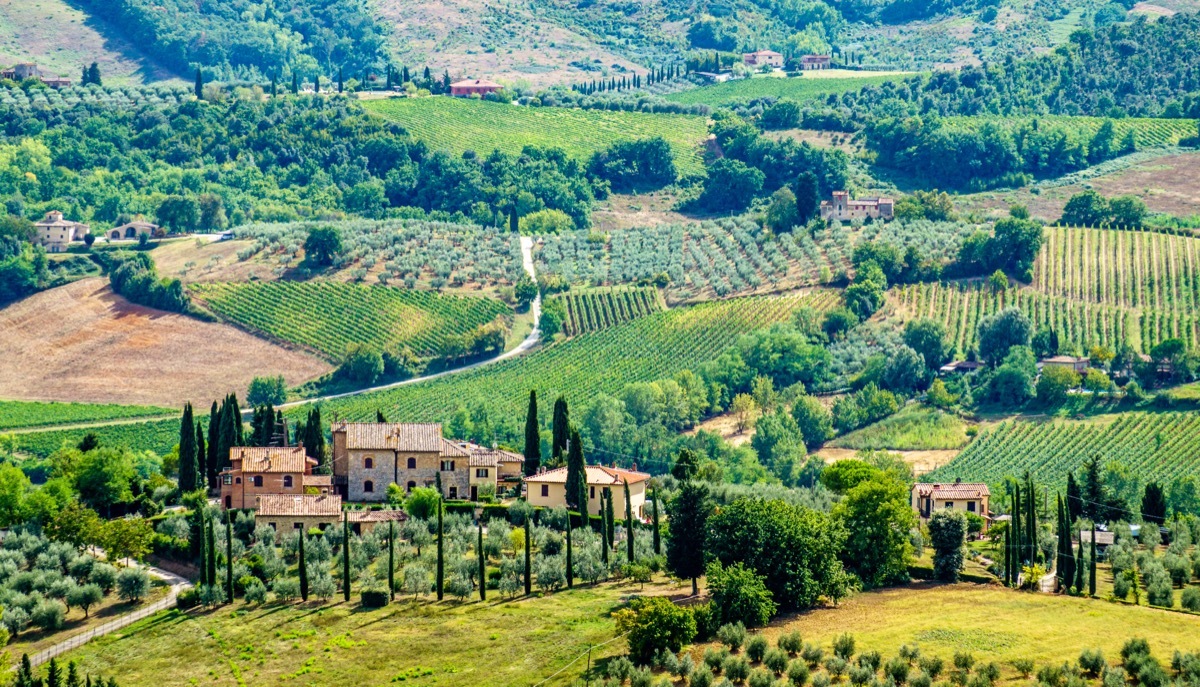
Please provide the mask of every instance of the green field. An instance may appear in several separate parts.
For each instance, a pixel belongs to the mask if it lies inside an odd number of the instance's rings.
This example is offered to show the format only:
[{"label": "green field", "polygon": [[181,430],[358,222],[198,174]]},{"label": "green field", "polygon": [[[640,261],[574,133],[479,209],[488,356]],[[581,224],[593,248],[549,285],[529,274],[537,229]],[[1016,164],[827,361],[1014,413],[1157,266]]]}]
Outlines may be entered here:
[{"label": "green field", "polygon": [[340,358],[351,344],[369,345],[377,350],[395,352],[406,348],[421,358],[438,357],[443,353],[449,337],[459,336],[498,318],[511,315],[511,308],[498,300],[484,297],[441,295],[431,291],[324,281],[302,282],[204,283],[191,285],[188,290],[219,316],[272,338],[307,347],[335,360]]},{"label": "green field", "polygon": [[0,431],[24,428],[93,422],[117,419],[151,417],[174,414],[174,410],[160,407],[105,404],[42,402],[10,401],[0,400]]},{"label": "green field", "polygon": [[614,326],[662,310],[663,305],[656,288],[650,287],[632,288],[610,288],[590,290],[576,290],[553,296],[557,300],[563,302],[567,315],[564,325],[564,331],[569,337]]},{"label": "green field", "polygon": [[85,435],[90,433],[96,436],[101,446],[128,447],[138,450],[150,450],[161,456],[171,451],[178,442],[180,421],[174,419],[147,422],[121,424],[96,427],[24,433],[16,435],[16,451],[40,458],[46,457],[64,446],[72,447],[78,445]]},{"label": "green field", "polygon": [[705,104],[717,106],[763,98],[802,100],[853,90],[866,86],[901,80],[907,75],[893,73],[878,75],[867,72],[858,72],[862,76],[839,77],[832,78],[808,75],[799,77],[781,78],[765,77],[733,80],[709,86],[683,91],[666,96],[667,100],[684,104]]},{"label": "green field", "polygon": [[1184,119],[1140,118],[1135,117],[1115,119],[1097,117],[1052,115],[1033,117],[984,116],[951,116],[941,120],[944,127],[951,130],[977,131],[986,122],[1009,130],[1032,125],[1035,121],[1037,126],[1064,129],[1085,140],[1090,140],[1105,121],[1112,122],[1117,143],[1121,142],[1131,129],[1134,133],[1134,138],[1137,148],[1168,146],[1177,145],[1182,138],[1197,135],[1197,124],[1195,120]]},{"label": "green field", "polygon": [[359,396],[325,402],[322,416],[366,420],[375,416],[377,408],[396,421],[446,421],[459,409],[480,400],[487,406],[492,424],[505,426],[513,436],[519,435],[518,423],[522,423],[530,389],[536,389],[541,399],[551,399],[563,394],[570,403],[586,403],[600,393],[617,394],[628,383],[666,378],[720,355],[743,333],[788,319],[799,307],[831,308],[839,302],[835,293],[824,291],[813,295],[734,299],[659,312],[613,327],[573,338],[533,353],[454,375]]},{"label": "green field", "polygon": [[1038,422],[1017,420],[1006,421],[976,437],[953,461],[926,476],[927,481],[951,481],[955,478],[997,484],[1007,476],[1018,477],[1029,471],[1037,482],[1057,487],[1065,483],[1067,470],[1078,471],[1088,458],[1097,457],[1102,464],[1117,460],[1142,482],[1155,480],[1167,486],[1174,478],[1196,474],[1200,466],[1200,417],[1195,413],[1164,413],[1130,412],[1124,414],[1101,416],[1085,421],[1059,420]]},{"label": "green field", "polygon": [[698,116],[548,107],[544,108],[523,107],[470,99],[441,97],[365,100],[363,106],[376,114],[401,125],[417,138],[434,148],[459,154],[470,149],[483,157],[495,149],[514,154],[519,153],[527,145],[560,148],[572,157],[583,160],[617,142],[662,136],[671,144],[680,175],[703,173],[700,148],[707,135],[706,120]]},{"label": "green field", "polygon": [[968,442],[965,423],[955,415],[924,406],[910,405],[888,418],[838,438],[828,444],[833,447],[860,450],[947,450],[961,448]]}]

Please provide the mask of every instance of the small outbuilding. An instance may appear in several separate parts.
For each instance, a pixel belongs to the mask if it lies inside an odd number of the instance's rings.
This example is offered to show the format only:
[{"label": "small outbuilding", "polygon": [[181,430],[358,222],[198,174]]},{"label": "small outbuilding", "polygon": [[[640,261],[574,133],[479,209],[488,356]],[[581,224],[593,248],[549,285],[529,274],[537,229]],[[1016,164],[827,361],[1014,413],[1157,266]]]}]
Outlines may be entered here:
[{"label": "small outbuilding", "polygon": [[451,95],[457,97],[468,97],[472,95],[477,95],[481,96],[503,90],[503,86],[497,83],[484,79],[475,79],[456,82],[451,84]]}]

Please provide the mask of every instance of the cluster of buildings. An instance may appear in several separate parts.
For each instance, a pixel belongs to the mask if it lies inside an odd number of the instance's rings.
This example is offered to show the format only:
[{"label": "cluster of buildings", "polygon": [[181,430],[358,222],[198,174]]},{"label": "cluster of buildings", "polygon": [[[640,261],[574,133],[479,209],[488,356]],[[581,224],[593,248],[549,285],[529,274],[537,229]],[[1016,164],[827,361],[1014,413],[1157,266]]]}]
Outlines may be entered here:
[{"label": "cluster of buildings", "polygon": [[51,76],[43,73],[37,64],[31,63],[21,63],[8,68],[0,70],[0,79],[6,79],[16,81],[23,81],[27,79],[36,79],[51,88],[58,89],[72,86],[71,79],[60,76]]},{"label": "cluster of buildings", "polygon": [[922,523],[926,523],[936,510],[959,510],[977,515],[983,518],[985,532],[992,522],[989,510],[990,491],[988,485],[981,483],[963,483],[960,479],[952,483],[919,483],[912,486],[910,495],[912,508],[917,514]]},{"label": "cluster of buildings", "polygon": [[[782,70],[785,64],[785,59],[783,54],[770,50],[759,50],[754,52],[743,54],[743,62],[745,66],[755,68],[768,67]],[[799,68],[803,71],[829,69],[832,65],[831,55],[806,54],[800,57],[797,61]]]},{"label": "cluster of buildings", "polygon": [[[66,251],[73,242],[83,242],[91,232],[91,227],[87,224],[66,219],[63,212],[56,210],[47,213],[42,220],[34,224],[35,234],[34,241],[45,248],[48,253],[60,253]],[[137,219],[104,232],[104,236],[110,240],[137,240],[141,235],[154,236],[162,235],[159,226],[141,219]]]},{"label": "cluster of buildings", "polygon": [[[341,521],[345,503],[377,504],[387,501],[389,486],[396,485],[407,492],[419,487],[439,488],[445,499],[477,501],[483,496],[524,487],[529,501],[533,506],[554,507],[566,505],[566,468],[547,470],[525,477],[523,455],[443,437],[440,423],[365,423],[335,422],[332,427],[332,475],[316,475],[317,460],[307,455],[303,447],[236,447],[231,450],[229,467],[220,473],[220,499],[225,509],[254,509],[256,524],[266,524],[280,531],[301,530],[332,525]],[[649,474],[603,466],[586,467],[590,512],[599,514],[599,492],[610,487],[616,512],[625,512],[624,483],[629,482],[632,511],[641,518]],[[382,509],[346,510],[346,518],[355,531],[368,530],[378,524],[405,519],[403,511]]]},{"label": "cluster of buildings", "polygon": [[859,199],[850,198],[849,191],[833,191],[831,200],[822,201],[820,205],[820,217],[824,220],[852,221],[856,219],[865,220],[890,220],[894,218],[894,202],[892,198],[886,197],[879,197]]}]

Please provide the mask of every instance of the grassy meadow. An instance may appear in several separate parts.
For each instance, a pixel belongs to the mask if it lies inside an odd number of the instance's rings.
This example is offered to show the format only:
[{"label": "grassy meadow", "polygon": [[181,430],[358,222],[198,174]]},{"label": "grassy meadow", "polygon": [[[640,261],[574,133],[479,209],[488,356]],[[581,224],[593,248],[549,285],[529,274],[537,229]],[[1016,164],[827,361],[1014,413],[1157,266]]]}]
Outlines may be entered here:
[{"label": "grassy meadow", "polygon": [[969,440],[964,422],[954,414],[919,405],[912,405],[879,422],[849,433],[830,442],[831,447],[864,450],[948,450],[962,448]]},{"label": "grassy meadow", "polygon": [[162,407],[107,404],[41,402],[0,400],[0,431],[33,427],[42,427],[130,418],[154,417],[172,414],[173,410]]},{"label": "grassy meadow", "polygon": [[882,74],[873,72],[844,72],[845,75],[828,77],[812,74],[797,77],[781,78],[763,77],[735,80],[680,92],[666,96],[667,100],[687,104],[705,104],[716,106],[768,97],[796,100],[801,100],[858,89],[864,86],[899,80],[908,75],[903,72],[887,72]]}]

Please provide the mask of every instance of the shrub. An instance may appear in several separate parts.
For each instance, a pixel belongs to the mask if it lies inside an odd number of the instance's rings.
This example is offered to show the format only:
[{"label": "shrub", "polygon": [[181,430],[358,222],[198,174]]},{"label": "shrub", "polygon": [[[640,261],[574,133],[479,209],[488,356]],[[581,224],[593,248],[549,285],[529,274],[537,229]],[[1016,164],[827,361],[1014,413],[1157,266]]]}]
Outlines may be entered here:
[{"label": "shrub", "polygon": [[999,667],[993,661],[979,666],[976,670],[977,675],[989,686],[995,683],[998,679],[1000,675]]},{"label": "shrub", "polygon": [[11,636],[15,636],[25,629],[30,621],[29,615],[23,608],[14,606],[14,607],[4,609],[0,621],[5,627]]},{"label": "shrub", "polygon": [[844,659],[838,656],[832,656],[824,661],[824,668],[831,678],[836,680],[846,673],[848,666],[848,662]]},{"label": "shrub", "polygon": [[774,681],[774,676],[766,670],[756,669],[750,673],[748,680],[749,687],[771,687]]},{"label": "shrub", "polygon": [[722,668],[726,679],[736,683],[745,681],[749,674],[750,668],[748,660],[742,656],[731,655],[726,658]]},{"label": "shrub", "polygon": [[859,665],[870,669],[872,673],[877,672],[882,663],[882,655],[877,651],[868,651],[860,653],[856,661]]},{"label": "shrub", "polygon": [[1183,590],[1181,597],[1181,604],[1184,609],[1194,612],[1200,612],[1200,588],[1194,587],[1188,587]]},{"label": "shrub", "polygon": [[688,683],[689,687],[712,687],[714,680],[713,673],[711,669],[705,666],[696,666],[688,676]]},{"label": "shrub", "polygon": [[956,652],[953,660],[955,668],[968,671],[974,666],[975,660],[974,656],[972,654],[965,652]]},{"label": "shrub", "polygon": [[812,677],[811,683],[812,687],[830,687],[831,681],[829,676],[824,673],[818,673]]},{"label": "shrub", "polygon": [[931,679],[936,680],[941,674],[944,668],[944,662],[939,656],[928,656],[919,660],[919,665],[923,671],[929,675]]},{"label": "shrub", "polygon": [[803,661],[797,660],[791,662],[786,670],[788,680],[796,687],[804,687],[808,680],[810,672],[808,667]]},{"label": "shrub", "polygon": [[885,674],[898,685],[903,685],[907,680],[910,667],[908,661],[900,657],[896,657],[888,661],[884,669]]},{"label": "shrub", "polygon": [[1116,667],[1114,668],[1109,668],[1104,674],[1102,682],[1103,687],[1126,687],[1127,681],[1127,674],[1122,668]]},{"label": "shrub", "polygon": [[706,577],[714,608],[724,623],[738,622],[748,627],[757,627],[767,624],[778,608],[770,591],[766,588],[764,578],[760,576],[740,562],[724,568],[718,561],[707,566]]},{"label": "shrub", "polygon": [[822,661],[824,653],[822,648],[816,645],[808,643],[804,647],[801,652],[801,658],[810,668],[814,668],[819,665]]},{"label": "shrub", "polygon": [[630,673],[630,687],[651,687],[653,679],[653,675],[648,668],[642,667],[634,670]]},{"label": "shrub", "polygon": [[1107,666],[1107,664],[1102,653],[1098,650],[1086,650],[1081,653],[1078,661],[1080,669],[1090,678],[1095,678],[1099,677]]},{"label": "shrub", "polygon": [[1018,674],[1023,678],[1028,678],[1032,673],[1034,669],[1034,662],[1030,659],[1015,659],[1012,663]]},{"label": "shrub", "polygon": [[763,659],[763,664],[777,675],[782,675],[787,668],[789,662],[787,653],[780,649],[776,648],[768,650]]},{"label": "shrub", "polygon": [[845,661],[849,660],[853,654],[855,649],[855,640],[852,634],[844,633],[835,638],[833,642],[833,650],[835,656]]},{"label": "shrub", "polygon": [[963,512],[955,510],[938,510],[931,517],[928,524],[933,555],[934,575],[936,579],[948,582],[957,582],[964,562],[963,551],[967,529],[967,524]]},{"label": "shrub", "polygon": [[119,597],[124,600],[135,602],[141,600],[150,590],[150,577],[144,570],[137,568],[124,568],[117,576],[116,583]]},{"label": "shrub", "polygon": [[273,581],[271,589],[278,599],[282,601],[290,601],[298,597],[300,592],[298,579],[288,577],[279,577]]},{"label": "shrub", "polygon": [[631,657],[643,663],[649,663],[658,651],[677,652],[695,637],[696,631],[695,621],[689,609],[679,607],[662,597],[644,597],[633,600],[629,608],[616,612],[617,633],[628,633],[627,639]]},{"label": "shrub", "polygon": [[848,673],[850,683],[856,687],[861,687],[872,681],[876,676],[869,666],[859,664],[851,666]]},{"label": "shrub", "polygon": [[198,589],[193,587],[185,590],[177,595],[176,600],[177,609],[186,610],[197,607],[201,604],[200,594]]},{"label": "shrub", "polygon": [[911,663],[918,661],[921,657],[920,648],[916,645],[905,644],[900,647],[898,651],[898,655]]},{"label": "shrub", "polygon": [[909,687],[931,687],[932,683],[932,679],[929,674],[923,671],[919,671],[910,677],[908,681]]},{"label": "shrub", "polygon": [[1113,583],[1113,597],[1117,599],[1123,600],[1128,597],[1131,587],[1131,582],[1125,574],[1119,574],[1114,576]]},{"label": "shrub", "polygon": [[261,604],[265,602],[267,597],[267,590],[265,585],[255,577],[253,581],[245,586],[244,598],[247,603]]},{"label": "shrub", "polygon": [[731,652],[737,652],[746,640],[746,627],[740,622],[728,623],[719,627],[716,634],[719,641],[727,646]]},{"label": "shrub", "polygon": [[764,636],[755,634],[749,637],[746,643],[746,653],[750,660],[754,662],[761,662],[765,656],[769,646],[768,642]]},{"label": "shrub", "polygon": [[716,673],[722,670],[725,661],[729,654],[729,649],[722,647],[720,648],[709,648],[705,650],[703,657],[703,663]]},{"label": "shrub", "polygon": [[112,590],[116,583],[117,573],[116,568],[109,564],[105,563],[95,563],[92,567],[91,571],[88,576],[89,581],[100,586],[103,591],[107,594]]},{"label": "shrub", "polygon": [[30,621],[34,626],[46,631],[52,632],[61,629],[65,619],[66,609],[62,603],[56,600],[46,599],[35,605],[30,615]]},{"label": "shrub", "polygon": [[777,642],[777,646],[781,649],[787,652],[789,656],[795,656],[799,653],[803,646],[800,633],[794,630],[780,636]]},{"label": "shrub", "polygon": [[1037,674],[1037,679],[1040,684],[1052,687],[1057,687],[1063,683],[1064,673],[1062,667],[1047,664],[1038,669]]},{"label": "shrub", "polygon": [[632,662],[626,656],[620,656],[611,660],[606,667],[606,673],[609,678],[622,682],[629,677],[635,668]]},{"label": "shrub", "polygon": [[361,603],[364,608],[381,608],[387,606],[390,600],[388,591],[380,590],[364,590],[361,594]]}]

